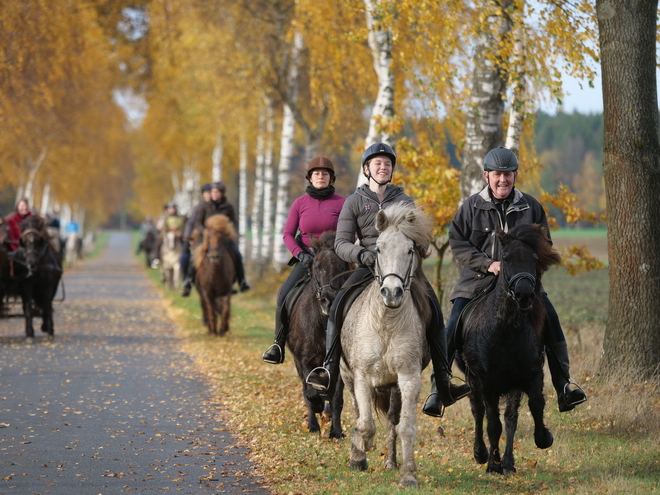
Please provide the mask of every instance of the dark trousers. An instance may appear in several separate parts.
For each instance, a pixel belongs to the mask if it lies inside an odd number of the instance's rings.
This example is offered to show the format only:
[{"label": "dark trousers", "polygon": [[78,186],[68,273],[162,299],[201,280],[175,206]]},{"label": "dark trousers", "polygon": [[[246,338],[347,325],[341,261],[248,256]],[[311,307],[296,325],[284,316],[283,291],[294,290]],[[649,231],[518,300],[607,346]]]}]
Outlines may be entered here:
[{"label": "dark trousers", "polygon": [[245,280],[245,274],[242,255],[241,254],[236,243],[230,239],[226,246],[228,251],[233,258],[236,272],[236,279],[239,283]]}]

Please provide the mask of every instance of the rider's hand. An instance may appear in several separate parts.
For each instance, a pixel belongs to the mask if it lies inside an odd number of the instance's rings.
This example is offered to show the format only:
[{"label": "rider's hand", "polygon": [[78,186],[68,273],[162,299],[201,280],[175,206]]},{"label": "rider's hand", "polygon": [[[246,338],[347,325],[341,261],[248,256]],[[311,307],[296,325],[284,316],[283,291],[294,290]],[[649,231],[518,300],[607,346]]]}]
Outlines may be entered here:
[{"label": "rider's hand", "polygon": [[358,258],[361,264],[365,265],[370,267],[375,265],[376,259],[376,254],[373,252],[365,249],[359,254]]},{"label": "rider's hand", "polygon": [[493,261],[488,268],[488,272],[495,274],[493,275],[498,275],[501,269],[501,262],[499,261]]},{"label": "rider's hand", "polygon": [[307,252],[301,251],[297,256],[297,258],[302,265],[306,268],[310,268],[312,266],[313,262],[313,256]]}]

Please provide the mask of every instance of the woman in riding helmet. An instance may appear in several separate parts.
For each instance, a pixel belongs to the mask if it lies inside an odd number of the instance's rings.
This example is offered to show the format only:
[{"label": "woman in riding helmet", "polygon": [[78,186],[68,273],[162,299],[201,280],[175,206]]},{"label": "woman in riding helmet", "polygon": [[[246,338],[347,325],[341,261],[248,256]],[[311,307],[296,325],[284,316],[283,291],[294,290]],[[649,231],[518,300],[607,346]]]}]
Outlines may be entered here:
[{"label": "woman in riding helmet", "polygon": [[335,193],[334,183],[336,177],[333,163],[326,157],[316,157],[309,162],[305,178],[309,181],[305,195],[297,198],[292,204],[283,233],[283,241],[293,256],[289,264],[294,264],[292,271],[280,290],[277,303],[275,333],[275,341],[262,356],[263,361],[273,364],[281,364],[284,360],[284,351],[288,329],[288,323],[282,312],[285,301],[289,293],[308,272],[313,262],[313,255],[310,251],[311,237],[319,238],[324,231],[336,231],[339,214],[346,199]]},{"label": "woman in riding helmet", "polygon": [[[380,210],[397,203],[406,203],[414,207],[413,199],[405,194],[401,187],[390,184],[396,162],[396,155],[390,146],[384,143],[378,143],[368,147],[362,156],[362,172],[369,182],[360,187],[346,200],[339,218],[335,247],[336,254],[346,262],[359,264],[358,269],[352,274],[344,285],[345,289],[338,293],[331,308],[326,337],[326,355],[323,367],[314,369],[307,378],[307,384],[320,391],[322,396],[332,397],[338,377],[341,352],[339,330],[337,309],[352,286],[356,286],[373,278],[371,268],[375,263],[377,256],[375,250],[377,239],[379,234],[375,226],[376,216]],[[432,310],[432,318],[427,331],[427,339],[430,345],[433,366],[438,384],[433,383],[432,398],[439,398],[442,406],[449,406],[469,393],[469,387],[465,385],[456,386],[450,383],[450,372],[448,364],[442,312],[436,295],[430,284],[425,279]],[[436,404],[436,408],[430,411],[425,409],[425,413],[435,416],[442,415],[443,410],[440,404]],[[359,245],[355,244],[356,235],[359,240]]]}]

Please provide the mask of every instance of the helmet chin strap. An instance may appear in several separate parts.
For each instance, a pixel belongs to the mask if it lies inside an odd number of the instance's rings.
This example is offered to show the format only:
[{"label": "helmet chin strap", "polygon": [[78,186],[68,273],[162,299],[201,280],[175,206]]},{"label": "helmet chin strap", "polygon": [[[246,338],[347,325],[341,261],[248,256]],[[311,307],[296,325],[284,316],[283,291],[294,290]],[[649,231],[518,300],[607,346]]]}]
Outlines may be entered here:
[{"label": "helmet chin strap", "polygon": [[392,178],[388,179],[386,182],[382,183],[378,182],[371,174],[371,172],[369,172],[368,180],[372,180],[377,184],[380,186],[382,186],[386,185],[392,181]]}]

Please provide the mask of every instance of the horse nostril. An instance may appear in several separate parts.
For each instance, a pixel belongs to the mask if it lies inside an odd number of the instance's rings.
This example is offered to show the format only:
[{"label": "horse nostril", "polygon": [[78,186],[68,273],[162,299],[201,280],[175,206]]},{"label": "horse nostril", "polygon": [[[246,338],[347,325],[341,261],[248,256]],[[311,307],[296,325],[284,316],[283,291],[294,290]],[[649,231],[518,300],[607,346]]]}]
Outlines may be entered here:
[{"label": "horse nostril", "polygon": [[395,298],[399,298],[403,297],[403,290],[401,287],[397,287],[394,291],[394,296]]},{"label": "horse nostril", "polygon": [[390,297],[389,296],[389,289],[385,287],[382,287],[380,291],[381,296],[384,298]]}]

